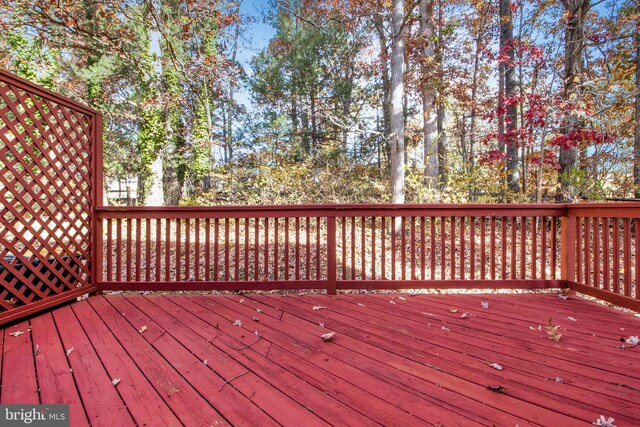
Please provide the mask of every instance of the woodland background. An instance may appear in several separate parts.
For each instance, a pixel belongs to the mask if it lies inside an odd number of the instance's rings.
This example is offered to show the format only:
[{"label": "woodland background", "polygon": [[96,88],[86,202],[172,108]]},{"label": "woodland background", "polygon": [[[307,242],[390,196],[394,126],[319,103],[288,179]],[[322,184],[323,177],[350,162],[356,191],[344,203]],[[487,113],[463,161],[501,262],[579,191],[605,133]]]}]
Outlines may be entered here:
[{"label": "woodland background", "polygon": [[[242,3],[217,0],[3,0],[0,4],[0,67],[104,111],[105,177],[108,181],[137,179],[137,204],[143,204],[153,182],[152,165],[161,163],[161,179],[165,205],[216,205],[220,204],[505,202],[640,199],[640,0],[276,0],[262,6],[260,16],[243,13]],[[251,44],[256,24],[267,24],[275,35],[244,65],[237,54]]]}]

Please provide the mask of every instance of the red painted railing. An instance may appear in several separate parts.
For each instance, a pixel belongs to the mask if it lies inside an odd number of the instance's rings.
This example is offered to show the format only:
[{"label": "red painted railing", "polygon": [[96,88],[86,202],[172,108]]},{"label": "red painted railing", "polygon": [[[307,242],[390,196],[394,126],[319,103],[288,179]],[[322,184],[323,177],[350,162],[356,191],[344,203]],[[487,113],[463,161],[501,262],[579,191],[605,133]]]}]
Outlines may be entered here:
[{"label": "red painted railing", "polygon": [[379,288],[436,288],[556,287],[560,285],[559,241],[559,219],[565,212],[564,206],[544,205],[404,205],[358,205],[354,206],[306,206],[207,208],[98,208],[98,214],[104,233],[104,272],[97,285],[103,289],[293,289],[304,288],[343,289]]},{"label": "red painted railing", "polygon": [[547,205],[372,205],[156,208],[98,208],[98,216],[103,234],[103,275],[96,281],[99,289],[122,290],[195,290],[326,289],[330,294],[340,289],[484,288],[557,288],[566,286],[632,308],[640,308],[637,283],[640,271],[635,253],[640,236],[635,231],[640,222],[640,203],[617,203],[613,204]]}]

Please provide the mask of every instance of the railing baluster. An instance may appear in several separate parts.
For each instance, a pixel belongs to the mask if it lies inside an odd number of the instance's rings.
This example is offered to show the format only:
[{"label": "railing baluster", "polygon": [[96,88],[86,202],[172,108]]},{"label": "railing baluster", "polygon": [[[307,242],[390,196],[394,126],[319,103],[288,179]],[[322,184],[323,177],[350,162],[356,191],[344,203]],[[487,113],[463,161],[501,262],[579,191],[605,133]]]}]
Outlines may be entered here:
[{"label": "railing baluster", "polygon": [[466,256],[465,249],[465,217],[460,217],[460,234],[459,238],[460,242],[459,246],[460,248],[459,263],[459,280],[465,280],[465,254]]},{"label": "railing baluster", "polygon": [[278,261],[279,256],[278,252],[279,240],[279,220],[276,216],[274,219],[274,280],[278,281],[279,275],[279,265]]},{"label": "railing baluster", "polygon": [[122,275],[122,221],[118,218],[116,221],[116,272],[115,276],[117,281],[122,281],[121,273]]},{"label": "railing baluster", "polygon": [[361,280],[366,280],[366,240],[365,238],[366,218],[361,216],[360,220],[361,236],[360,235],[361,257]]},{"label": "railing baluster", "polygon": [[612,240],[613,239],[612,245],[613,251],[613,267],[612,271],[613,277],[613,292],[619,295],[620,291],[620,220],[616,216],[613,220]]},{"label": "railing baluster", "polygon": [[593,218],[593,288],[600,288],[600,218],[595,217],[597,218]]},{"label": "railing baluster", "polygon": [[311,253],[310,248],[311,250],[310,231],[310,218],[306,216],[305,220],[306,244],[306,261],[305,259],[306,265],[306,280],[310,280],[311,274],[310,269]]},{"label": "railing baluster", "polygon": [[113,234],[112,226],[113,220],[109,218],[110,219],[106,219],[107,227],[106,252],[105,250],[106,262],[106,279],[109,283],[113,281],[113,247],[112,232]]},{"label": "railing baluster", "polygon": [[342,216],[341,220],[342,232],[341,230],[342,246],[342,279],[345,280],[347,279],[347,263],[346,259],[347,251],[346,228],[347,218]]},{"label": "railing baluster", "polygon": [[557,255],[558,257],[557,250],[557,222],[556,217],[552,217],[551,220],[550,233],[551,243],[550,254],[550,258],[551,276],[554,280],[557,279]]},{"label": "railing baluster", "polygon": [[285,231],[284,254],[284,270],[285,268],[284,276],[284,280],[289,280],[289,218],[285,217],[284,227]]},{"label": "railing baluster", "polygon": [[171,220],[166,218],[165,223],[165,281],[170,282],[171,262]]},{"label": "railing baluster", "polygon": [[194,246],[195,244],[194,253],[194,270],[195,274],[194,281],[200,281],[200,219],[196,218],[194,222],[195,241]]},{"label": "railing baluster", "polygon": [[219,230],[220,229],[219,225],[219,218],[215,218],[214,221],[214,270],[213,274],[214,276],[214,281],[219,281],[219,239],[220,235]]},{"label": "railing baluster", "polygon": [[582,284],[583,280],[583,250],[582,246],[583,228],[583,218],[576,218],[576,231],[575,229],[576,237],[576,281]]},{"label": "railing baluster", "polygon": [[520,217],[521,222],[520,231],[520,278],[524,280],[526,277],[526,244],[527,222],[527,217]]},{"label": "railing baluster", "polygon": [[[321,280],[321,259],[322,261],[321,252],[321,218],[316,216],[316,280]],[[335,235],[334,237],[334,246],[335,244]],[[335,252],[335,246],[333,251]],[[335,258],[335,253],[333,255]]]},{"label": "railing baluster", "polygon": [[[224,225],[224,238],[225,242],[224,247],[224,281],[231,281],[230,261],[231,243],[231,228],[230,224],[231,218],[225,218]],[[237,278],[237,252],[235,251],[235,262],[234,269],[236,274],[234,278]],[[237,219],[234,219],[234,234],[238,232],[237,223]],[[237,238],[234,244],[234,249],[237,250]]]},{"label": "railing baluster", "polygon": [[403,215],[401,218],[401,270],[401,276],[402,280],[406,280],[406,219]]},{"label": "railing baluster", "polygon": [[490,219],[491,244],[490,246],[491,260],[491,280],[495,280],[496,274],[496,237],[495,216],[492,216]]},{"label": "railing baluster", "polygon": [[501,280],[507,280],[507,218],[503,216],[500,218],[501,228]]},{"label": "railing baluster", "polygon": [[240,268],[240,218],[234,218],[234,280],[239,282],[240,278],[240,272],[239,274]]},{"label": "railing baluster", "polygon": [[592,284],[591,279],[591,241],[590,237],[591,233],[591,218],[585,216],[584,220],[584,224],[583,228],[584,232],[584,278],[583,283],[589,286]]},{"label": "railing baluster", "polygon": [[250,235],[249,226],[250,218],[244,218],[244,276],[244,280],[247,281],[249,280],[249,257],[250,239]]},{"label": "railing baluster", "polygon": [[537,225],[538,217],[533,216],[535,217],[531,217],[531,231],[532,235],[531,248],[531,279],[537,279]]},{"label": "railing baluster", "polygon": [[420,261],[421,271],[420,278],[422,281],[426,280],[426,252],[425,254],[426,248],[426,244],[425,240],[426,236],[426,229],[425,225],[426,217],[421,215],[420,220],[420,249],[421,257]]},{"label": "railing baluster", "polygon": [[390,247],[391,255],[391,280],[395,280],[396,274],[396,264],[395,260],[396,256],[396,227],[395,225],[396,221],[396,217],[391,217],[391,249]]},{"label": "railing baluster", "polygon": [[175,253],[176,275],[175,281],[181,281],[181,264],[182,258],[181,253],[182,231],[182,222],[179,217],[176,221],[176,240],[175,244],[176,246]]},{"label": "railing baluster", "polygon": [[611,290],[610,269],[610,262],[611,258],[610,247],[610,223],[609,218],[602,218],[603,224],[603,277],[604,281],[603,285],[605,290]]},{"label": "railing baluster", "polygon": [[162,281],[161,270],[162,239],[161,235],[162,231],[162,221],[159,217],[156,221],[156,243],[155,248],[156,246],[155,261],[156,261],[155,268],[155,281]]},{"label": "railing baluster", "polygon": [[431,257],[430,262],[430,278],[432,281],[435,280],[436,264],[436,229],[435,225],[436,217],[430,217],[430,253]]},{"label": "railing baluster", "polygon": [[204,262],[205,272],[205,280],[207,281],[211,280],[211,271],[210,266],[211,262],[210,240],[210,219],[206,217],[205,222],[205,258]]},{"label": "railing baluster", "polygon": [[185,247],[185,265],[184,280],[187,281],[191,280],[190,273],[190,263],[191,241],[191,234],[190,219],[185,219],[185,238],[186,242]]},{"label": "railing baluster", "polygon": [[[151,264],[152,260],[151,247],[151,219],[146,219],[145,222],[146,229],[145,236],[145,254],[146,259],[145,266],[145,280],[150,283],[151,279]],[[155,253],[156,257],[159,255]]]},{"label": "railing baluster", "polygon": [[[264,231],[265,229],[264,238],[264,280],[269,280],[269,239],[270,241],[269,232],[269,218],[264,218]],[[307,239],[308,241],[308,234]]]},{"label": "railing baluster", "polygon": [[300,218],[296,216],[295,221],[295,232],[296,244],[295,267],[295,279],[300,281],[300,263],[301,259],[300,252]]},{"label": "railing baluster", "polygon": [[[259,231],[260,227],[260,218],[254,218],[254,276],[254,280],[257,281],[259,280],[259,259],[260,237]],[[296,256],[299,261],[299,250]],[[298,218],[296,218],[296,223],[298,226]],[[296,244],[298,245],[298,238]]]},{"label": "railing baluster", "polygon": [[624,281],[623,285],[624,289],[624,296],[631,296],[631,245],[630,222],[630,218],[623,218],[623,239],[624,267],[623,265],[624,273]]},{"label": "railing baluster", "polygon": [[135,277],[135,281],[140,281],[141,277],[141,236],[141,219],[137,217],[135,221],[136,225],[136,238],[135,270],[136,270]]},{"label": "railing baluster", "polygon": [[450,280],[455,280],[456,262],[456,217],[451,216],[450,219],[450,276]]},{"label": "railing baluster", "polygon": [[371,220],[371,279],[376,280],[376,254],[375,250],[376,246],[376,217],[372,215]]},{"label": "railing baluster", "polygon": [[547,216],[542,216],[541,219],[541,246],[540,250],[541,258],[541,278],[546,281],[547,275]]},{"label": "railing baluster", "polygon": [[640,219],[636,218],[634,221],[635,229],[634,228],[635,240],[634,250],[635,258],[635,299],[640,299],[640,246]]},{"label": "railing baluster", "polygon": [[381,218],[381,227],[380,231],[381,243],[381,261],[382,259],[381,271],[382,279],[385,280],[387,279],[386,268],[386,219],[383,215]]},{"label": "railing baluster", "polygon": [[446,225],[445,223],[446,217],[440,217],[440,233],[439,237],[440,243],[440,258],[441,262],[440,275],[440,280],[446,280]]},{"label": "railing baluster", "polygon": [[481,238],[481,243],[480,241],[481,247],[480,276],[481,280],[486,280],[486,219],[484,216],[480,218]]},{"label": "railing baluster", "polygon": [[126,262],[126,281],[130,282],[132,277],[132,260],[133,256],[132,249],[132,228],[133,221],[129,218],[125,219],[126,235],[126,256],[125,254]]},{"label": "railing baluster", "polygon": [[475,280],[475,263],[476,265],[475,258],[475,227],[476,219],[473,215],[470,218],[470,244],[469,271],[470,271],[469,275],[470,280]]},{"label": "railing baluster", "polygon": [[511,279],[516,279],[516,273],[517,275],[516,266],[516,248],[517,240],[516,242],[517,230],[517,219],[515,216],[511,218],[511,224],[510,249],[511,261],[510,259],[511,268],[510,275]]}]

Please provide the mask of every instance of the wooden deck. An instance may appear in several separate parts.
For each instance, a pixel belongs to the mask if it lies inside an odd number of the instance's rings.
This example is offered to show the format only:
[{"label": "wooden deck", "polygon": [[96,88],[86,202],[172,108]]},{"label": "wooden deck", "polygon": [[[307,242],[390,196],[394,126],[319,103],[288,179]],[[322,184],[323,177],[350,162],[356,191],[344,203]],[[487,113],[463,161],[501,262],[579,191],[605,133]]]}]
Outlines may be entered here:
[{"label": "wooden deck", "polygon": [[[640,347],[620,349],[620,338],[640,334],[640,319],[573,296],[565,301],[551,294],[503,295],[427,295],[385,294],[280,296],[251,294],[226,296],[178,295],[94,296],[2,329],[2,361],[0,403],[70,403],[72,426],[183,425],[193,426],[226,424],[258,426],[371,425],[490,425],[509,426],[534,424],[548,426],[589,425],[602,415],[614,418],[616,426],[640,426]],[[550,317],[562,335],[560,342],[549,341],[544,326]],[[320,335],[335,330],[335,340],[324,342]],[[490,366],[493,362],[503,366],[501,371]],[[18,331],[26,332],[16,337],[10,334]]]}]

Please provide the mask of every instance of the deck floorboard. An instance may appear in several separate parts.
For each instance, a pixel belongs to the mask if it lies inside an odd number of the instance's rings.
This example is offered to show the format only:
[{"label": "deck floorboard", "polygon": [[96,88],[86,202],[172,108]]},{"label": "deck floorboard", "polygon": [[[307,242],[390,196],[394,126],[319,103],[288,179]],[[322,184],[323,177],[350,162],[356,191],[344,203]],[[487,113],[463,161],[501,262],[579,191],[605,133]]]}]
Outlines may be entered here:
[{"label": "deck floorboard", "polygon": [[[614,417],[616,426],[640,426],[640,346],[622,349],[620,339],[640,334],[640,318],[571,295],[566,301],[552,294],[411,295],[395,293],[326,295],[317,294],[139,295],[101,295],[70,304],[0,330],[0,403],[65,403],[71,406],[72,425],[112,426],[141,425],[351,426],[484,425],[590,425],[601,416]],[[543,327],[550,317],[563,335],[559,342],[549,340]],[[323,341],[321,334],[336,332],[333,340]],[[493,369],[491,363],[501,364],[502,370]]]}]

